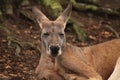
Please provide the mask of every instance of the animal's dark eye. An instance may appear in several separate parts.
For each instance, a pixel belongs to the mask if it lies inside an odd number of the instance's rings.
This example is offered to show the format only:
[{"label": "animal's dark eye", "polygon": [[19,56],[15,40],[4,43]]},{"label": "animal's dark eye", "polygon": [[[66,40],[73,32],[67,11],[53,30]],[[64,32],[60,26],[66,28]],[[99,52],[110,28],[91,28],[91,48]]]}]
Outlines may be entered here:
[{"label": "animal's dark eye", "polygon": [[43,33],[44,36],[49,36],[49,33]]},{"label": "animal's dark eye", "polygon": [[61,36],[64,36],[64,34],[62,33],[58,34]]}]

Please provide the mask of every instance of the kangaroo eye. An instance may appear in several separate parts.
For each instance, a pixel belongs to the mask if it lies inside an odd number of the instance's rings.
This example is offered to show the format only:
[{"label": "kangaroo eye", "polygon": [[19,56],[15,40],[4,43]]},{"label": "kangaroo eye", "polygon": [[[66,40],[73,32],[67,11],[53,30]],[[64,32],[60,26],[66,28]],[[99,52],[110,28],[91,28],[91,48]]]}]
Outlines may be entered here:
[{"label": "kangaroo eye", "polygon": [[49,36],[49,33],[43,33],[44,36]]},{"label": "kangaroo eye", "polygon": [[58,34],[61,36],[64,36],[64,34],[62,33]]}]

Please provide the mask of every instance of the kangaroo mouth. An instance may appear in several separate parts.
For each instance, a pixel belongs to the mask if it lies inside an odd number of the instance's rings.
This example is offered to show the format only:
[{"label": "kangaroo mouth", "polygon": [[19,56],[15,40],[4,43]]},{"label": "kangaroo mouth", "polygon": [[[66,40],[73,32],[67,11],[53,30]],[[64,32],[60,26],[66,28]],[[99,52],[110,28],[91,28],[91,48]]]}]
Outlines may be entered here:
[{"label": "kangaroo mouth", "polygon": [[52,57],[55,57],[61,54],[61,48],[58,46],[50,46],[49,49],[49,51]]}]

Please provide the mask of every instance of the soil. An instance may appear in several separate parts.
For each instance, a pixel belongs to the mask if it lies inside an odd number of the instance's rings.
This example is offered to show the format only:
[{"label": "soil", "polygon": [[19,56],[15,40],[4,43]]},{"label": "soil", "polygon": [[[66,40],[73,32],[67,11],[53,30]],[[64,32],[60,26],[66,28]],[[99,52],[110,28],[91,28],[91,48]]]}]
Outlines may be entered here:
[{"label": "soil", "polygon": [[[18,57],[15,53],[16,53],[16,47],[15,47],[12,45],[8,45],[7,36],[8,36],[6,32],[0,29],[0,80],[34,80],[34,71],[36,67],[38,64],[40,58],[40,54],[35,50],[30,48],[26,49],[22,49]],[[88,37],[87,38],[85,42],[81,42],[76,40],[76,37],[72,28],[68,26],[67,27],[65,31],[66,31],[67,43],[81,47],[82,46],[94,45],[100,43],[111,40],[117,38],[114,32],[104,26],[108,26],[112,27],[120,36],[120,19],[119,17],[111,16],[99,15],[89,12],[80,12],[73,10],[72,15],[73,16],[78,19],[78,21],[84,24],[83,30],[85,31]],[[16,39],[20,41],[28,42],[32,43],[37,46],[40,47],[41,43],[40,38],[40,30],[39,26],[34,23],[33,21],[29,20],[23,16],[15,17],[8,16],[1,21],[2,26],[4,26],[9,29],[12,34],[12,36]],[[3,78],[5,79],[2,79]]]}]

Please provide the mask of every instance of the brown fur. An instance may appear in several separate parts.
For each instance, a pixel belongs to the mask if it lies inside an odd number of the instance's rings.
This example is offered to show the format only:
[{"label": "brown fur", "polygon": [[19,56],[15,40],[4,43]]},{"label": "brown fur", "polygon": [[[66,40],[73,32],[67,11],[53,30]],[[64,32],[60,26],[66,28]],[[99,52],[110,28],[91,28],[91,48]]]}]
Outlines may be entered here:
[{"label": "brown fur", "polygon": [[68,45],[67,45],[63,51],[63,54],[57,58],[57,60],[61,69],[63,67],[64,70],[68,69],[69,70],[74,72],[78,75],[82,75],[81,74],[88,77],[94,77],[98,75],[98,72],[103,78],[103,80],[107,80],[110,75],[112,72],[114,68],[116,61],[120,55],[120,50],[119,52],[120,46],[120,39],[116,39],[114,40],[102,43],[97,45],[86,47],[79,48],[74,46]]},{"label": "brown fur", "polygon": [[[47,73],[44,74],[44,76],[48,73],[47,78],[49,74],[48,71],[51,75],[52,72],[53,75],[56,75],[53,77],[57,77],[57,79],[58,80],[64,80],[65,77],[66,78],[68,78],[65,80],[71,79],[71,77],[78,78],[75,80],[88,80],[88,76],[90,78],[95,77],[96,79],[97,80],[102,80],[96,78],[100,78],[100,74],[102,76],[103,80],[107,80],[110,75],[112,72],[116,63],[116,61],[120,55],[120,50],[119,52],[120,46],[120,39],[116,39],[114,40],[102,43],[97,45],[86,47],[82,47],[80,48],[75,46],[69,45],[65,45],[67,46],[63,49],[63,53],[62,55],[57,57],[56,60],[57,61],[56,63],[51,60],[53,59],[49,56],[45,56],[42,60],[42,56],[40,62],[36,70],[37,75],[38,74],[42,74],[44,73],[38,73],[42,70],[44,70],[43,72],[47,72]],[[77,79],[80,78],[84,78],[85,76],[85,79]],[[63,79],[60,75],[61,75],[64,77]],[[50,71],[48,70],[52,70],[53,71],[51,72]],[[74,75],[69,75],[71,74],[76,74]],[[49,80],[53,80],[55,79],[51,79]],[[57,65],[57,66],[54,65],[58,64]],[[58,74],[59,72],[60,76]],[[59,77],[60,77],[60,79],[58,79]],[[54,72],[55,70],[55,73],[53,73]],[[56,71],[60,71],[58,72]],[[79,77],[80,76],[82,77]]]},{"label": "brown fur", "polygon": [[[92,46],[86,47],[78,47],[66,44],[66,39],[64,31],[66,23],[70,14],[72,5],[68,5],[68,6],[62,14],[54,21],[50,21],[38,8],[34,7],[33,10],[33,11],[40,26],[42,30],[41,38],[42,44],[41,56],[40,61],[37,67],[35,72],[37,75],[37,80],[78,80],[107,80],[114,68],[115,64],[117,60],[120,55],[120,39],[117,39],[106,42]],[[51,46],[55,48],[57,45],[57,55],[53,50],[53,54],[52,51],[50,48]],[[53,56],[54,52],[56,55],[57,56]]]},{"label": "brown fur", "polygon": [[54,60],[49,56],[44,53],[45,54],[42,54],[40,59],[39,64],[37,67],[35,72],[37,80],[64,80],[64,78],[59,75],[61,74],[58,74],[58,72],[56,68],[55,67],[55,62],[51,61]]}]

